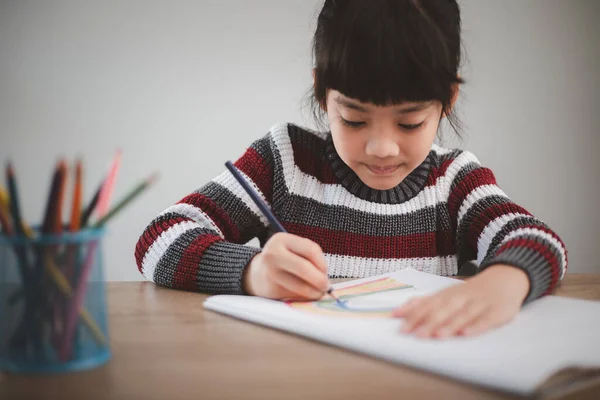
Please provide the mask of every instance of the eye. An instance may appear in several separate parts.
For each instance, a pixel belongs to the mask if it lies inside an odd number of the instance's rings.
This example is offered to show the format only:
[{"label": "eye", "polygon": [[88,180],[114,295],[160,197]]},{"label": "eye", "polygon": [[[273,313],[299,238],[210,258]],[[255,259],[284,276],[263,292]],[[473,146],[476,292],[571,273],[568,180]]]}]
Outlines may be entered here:
[{"label": "eye", "polygon": [[423,122],[416,124],[399,124],[400,127],[405,130],[412,131],[420,129],[423,126],[424,122],[423,120]]},{"label": "eye", "polygon": [[351,121],[347,120],[340,116],[341,122],[345,125],[351,128],[357,128],[365,124],[365,122],[357,121]]}]

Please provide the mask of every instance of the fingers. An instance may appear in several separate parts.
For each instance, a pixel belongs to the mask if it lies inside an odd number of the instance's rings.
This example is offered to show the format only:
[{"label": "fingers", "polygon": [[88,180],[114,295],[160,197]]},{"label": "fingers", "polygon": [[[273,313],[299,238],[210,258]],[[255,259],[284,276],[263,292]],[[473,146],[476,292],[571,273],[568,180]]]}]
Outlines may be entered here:
[{"label": "fingers", "polygon": [[322,272],[327,274],[327,264],[321,247],[316,243],[308,239],[293,235],[289,234],[283,236],[285,246],[288,250],[297,255],[304,258],[310,262]]},{"label": "fingers", "polygon": [[439,328],[450,320],[454,318],[463,311],[466,299],[462,297],[457,297],[449,300],[435,296],[429,298],[425,307],[423,307],[426,311],[419,322],[413,324],[410,315],[408,319],[411,323],[409,324],[408,331],[414,330],[417,335],[424,337],[430,337]]},{"label": "fingers", "polygon": [[278,265],[280,269],[298,278],[322,293],[328,289],[329,283],[327,275],[322,271],[318,269],[310,262],[304,258],[292,253],[288,253]]},{"label": "fingers", "polygon": [[458,335],[477,335],[496,327],[509,320],[510,313],[506,314],[492,308],[485,302],[470,300],[466,297],[457,296],[453,298],[441,295],[434,295],[428,297],[416,298],[394,311],[393,316],[403,318],[404,320],[401,331],[405,333],[411,333],[423,338],[430,337],[445,338]]},{"label": "fingers", "polygon": [[277,284],[279,288],[279,297],[284,298],[300,300],[304,299],[317,300],[323,296],[323,292],[306,283],[307,282],[285,271],[278,271]]},{"label": "fingers", "polygon": [[487,310],[486,306],[480,303],[467,303],[463,308],[444,324],[438,327],[433,330],[433,335],[440,338],[444,338],[460,334],[462,334],[464,328],[470,325],[484,314]]},{"label": "fingers", "polygon": [[[294,235],[283,233],[278,233],[271,238],[261,253],[260,257],[257,261],[257,267],[262,273],[263,278],[260,290],[256,291],[257,294],[272,298],[287,298],[292,297],[302,299],[316,299],[321,297],[330,286],[327,274],[327,269],[321,248],[314,242]],[[251,283],[262,280],[258,277],[252,276]]]}]

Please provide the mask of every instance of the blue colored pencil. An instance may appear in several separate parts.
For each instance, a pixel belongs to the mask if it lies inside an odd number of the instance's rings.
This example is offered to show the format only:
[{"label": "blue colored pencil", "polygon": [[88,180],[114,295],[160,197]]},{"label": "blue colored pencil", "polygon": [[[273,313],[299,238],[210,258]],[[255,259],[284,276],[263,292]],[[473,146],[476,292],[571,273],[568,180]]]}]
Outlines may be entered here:
[{"label": "blue colored pencil", "polygon": [[[286,230],[260,196],[245,179],[233,164],[229,160],[224,164],[248,194],[261,211],[266,217],[272,226],[279,232],[287,233]],[[335,299],[338,304],[343,305],[343,303],[333,294],[333,287],[331,287],[325,292]]]}]

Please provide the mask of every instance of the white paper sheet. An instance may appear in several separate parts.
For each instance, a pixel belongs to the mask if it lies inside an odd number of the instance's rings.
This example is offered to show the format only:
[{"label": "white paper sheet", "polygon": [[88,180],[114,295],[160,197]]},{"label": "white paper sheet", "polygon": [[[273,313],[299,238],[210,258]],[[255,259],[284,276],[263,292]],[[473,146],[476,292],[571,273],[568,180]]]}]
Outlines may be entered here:
[{"label": "white paper sheet", "polygon": [[[600,302],[589,301],[547,296],[524,307],[511,323],[479,336],[467,338],[423,339],[400,333],[401,320],[390,318],[364,318],[353,316],[349,318],[317,314],[294,308],[282,302],[247,296],[216,295],[205,300],[205,308],[256,323],[291,332],[333,345],[349,349],[393,362],[413,366],[450,377],[488,387],[521,394],[530,394],[547,378],[563,368],[576,366],[590,368],[600,368]],[[390,277],[426,292],[432,292],[463,282],[407,269],[399,272],[336,284],[334,289],[341,289],[359,283]]]}]

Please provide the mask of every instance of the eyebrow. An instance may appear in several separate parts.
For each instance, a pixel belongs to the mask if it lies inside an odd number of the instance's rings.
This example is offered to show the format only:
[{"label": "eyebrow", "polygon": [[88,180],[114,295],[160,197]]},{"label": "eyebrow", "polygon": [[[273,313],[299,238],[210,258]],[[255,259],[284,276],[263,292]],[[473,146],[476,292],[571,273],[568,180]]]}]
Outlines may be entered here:
[{"label": "eyebrow", "polygon": [[[411,104],[407,106],[401,106],[395,111],[400,114],[405,114],[423,110],[431,104],[430,100],[425,102],[422,102]],[[337,97],[336,100],[337,103],[345,107],[361,112],[367,113],[369,110],[360,104],[352,100],[340,97]]]}]

